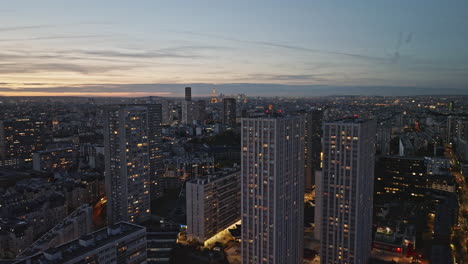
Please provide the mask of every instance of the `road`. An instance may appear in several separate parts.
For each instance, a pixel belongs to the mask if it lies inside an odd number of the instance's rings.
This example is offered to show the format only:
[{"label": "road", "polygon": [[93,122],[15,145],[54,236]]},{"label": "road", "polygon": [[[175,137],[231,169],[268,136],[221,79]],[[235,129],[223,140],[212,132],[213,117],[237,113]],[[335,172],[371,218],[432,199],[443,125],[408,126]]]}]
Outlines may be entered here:
[{"label": "road", "polygon": [[451,171],[456,180],[458,184],[459,189],[456,191],[458,192],[459,204],[458,225],[454,229],[454,233],[458,236],[459,240],[459,245],[461,248],[456,248],[457,242],[452,240],[452,247],[457,251],[461,251],[461,255],[457,255],[458,263],[468,263],[468,184],[465,178],[461,172],[461,165],[457,157],[452,148],[448,146],[445,153],[446,157],[450,159],[451,165]]}]

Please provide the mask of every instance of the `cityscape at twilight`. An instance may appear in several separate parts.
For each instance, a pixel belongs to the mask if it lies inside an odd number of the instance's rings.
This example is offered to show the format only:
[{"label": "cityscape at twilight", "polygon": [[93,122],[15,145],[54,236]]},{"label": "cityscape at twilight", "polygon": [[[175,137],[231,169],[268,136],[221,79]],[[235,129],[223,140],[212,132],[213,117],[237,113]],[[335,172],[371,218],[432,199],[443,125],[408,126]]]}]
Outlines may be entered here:
[{"label": "cityscape at twilight", "polygon": [[363,1],[343,2],[319,0],[199,1],[110,1],[14,0],[0,4],[0,264],[390,264],[468,264],[468,22],[468,2],[463,0]]}]

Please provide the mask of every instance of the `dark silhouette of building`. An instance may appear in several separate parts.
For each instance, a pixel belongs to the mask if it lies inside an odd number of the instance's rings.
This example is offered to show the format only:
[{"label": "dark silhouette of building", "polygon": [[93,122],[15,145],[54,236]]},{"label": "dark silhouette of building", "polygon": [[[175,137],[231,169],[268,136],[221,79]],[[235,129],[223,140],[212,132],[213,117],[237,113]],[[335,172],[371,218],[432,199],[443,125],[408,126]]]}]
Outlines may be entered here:
[{"label": "dark silhouette of building", "polygon": [[234,98],[224,98],[223,100],[224,106],[223,117],[223,122],[228,125],[233,126],[236,124],[236,99]]}]

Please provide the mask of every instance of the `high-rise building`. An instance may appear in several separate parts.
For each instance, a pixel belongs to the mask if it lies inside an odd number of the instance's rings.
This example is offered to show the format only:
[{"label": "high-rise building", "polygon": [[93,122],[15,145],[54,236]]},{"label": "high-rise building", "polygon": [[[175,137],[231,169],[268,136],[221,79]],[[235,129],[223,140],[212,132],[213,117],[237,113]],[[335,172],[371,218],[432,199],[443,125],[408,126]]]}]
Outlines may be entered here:
[{"label": "high-rise building", "polygon": [[150,186],[150,193],[153,197],[157,197],[161,195],[161,191],[158,187],[158,182],[162,177],[164,169],[161,145],[162,143],[162,104],[147,104],[143,105],[140,105],[147,108],[148,128],[149,152],[149,172],[151,185]]},{"label": "high-rise building", "polygon": [[240,220],[240,172],[226,172],[222,171],[218,173],[187,182],[186,187],[187,215],[187,235],[189,239],[193,239],[204,242],[212,237]]},{"label": "high-rise building", "polygon": [[150,135],[149,122],[151,121],[148,107],[137,105],[123,106],[111,107],[105,111],[104,141],[105,151],[105,182],[107,201],[107,216],[109,224],[113,224],[121,221],[132,222],[139,222],[147,220],[150,216],[150,149],[152,136]]},{"label": "high-rise building", "polygon": [[185,100],[187,101],[191,101],[192,99],[191,87],[185,87]]},{"label": "high-rise building", "polygon": [[17,119],[15,120],[10,120],[0,121],[0,166],[11,167],[18,167],[29,164],[32,164],[32,160],[33,152],[39,151],[44,149],[46,131],[46,124],[41,121],[36,121],[29,119]]},{"label": "high-rise building", "polygon": [[359,119],[344,119],[336,122],[328,122],[324,124],[323,149],[323,164],[320,187],[321,221],[320,225],[321,243],[321,263],[337,263],[362,264],[367,263],[371,252],[372,238],[373,192],[375,147],[376,123],[370,120],[366,121]]},{"label": "high-rise building", "polygon": [[262,263],[277,264],[282,263],[299,264],[303,261],[304,189],[304,117],[277,117],[275,118],[242,118],[242,132],[241,188],[242,204],[241,208],[242,230],[242,243],[241,247],[243,263]]},{"label": "high-rise building", "polygon": [[305,111],[299,111],[298,114],[305,117],[305,145],[304,156],[305,168],[304,172],[305,178],[305,188],[310,190],[315,183],[315,171],[320,169],[320,156],[322,147],[321,142],[322,129],[323,111],[316,109],[315,110]]},{"label": "high-rise building", "polygon": [[236,99],[234,98],[224,98],[223,100],[224,106],[223,117],[223,122],[228,125],[233,126],[236,124]]},{"label": "high-rise building", "polygon": [[147,250],[146,230],[144,227],[128,223],[122,222],[88,234],[67,243],[54,247],[48,249],[43,252],[12,262],[18,264],[53,263],[61,263],[65,264],[80,263],[132,263],[139,264],[147,263]]},{"label": "high-rise building", "polygon": [[200,123],[204,123],[207,118],[206,105],[206,101],[204,100],[199,100],[195,102],[195,114],[194,119],[200,122]]}]

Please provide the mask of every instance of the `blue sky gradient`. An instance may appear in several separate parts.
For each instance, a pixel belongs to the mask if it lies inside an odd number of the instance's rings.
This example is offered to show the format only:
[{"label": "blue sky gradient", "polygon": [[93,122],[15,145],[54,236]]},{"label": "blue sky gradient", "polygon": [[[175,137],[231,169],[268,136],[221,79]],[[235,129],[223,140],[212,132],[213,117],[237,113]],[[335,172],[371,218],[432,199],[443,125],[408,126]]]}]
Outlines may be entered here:
[{"label": "blue sky gradient", "polygon": [[[298,94],[310,95],[321,87],[397,87],[468,90],[468,1],[438,1],[434,0],[390,1],[373,0],[361,1],[121,1],[112,0],[88,1],[43,1],[1,0],[0,11],[0,95],[41,95],[45,94],[78,95],[101,95],[105,94],[137,96],[146,94],[172,96],[181,95],[172,84],[200,83],[200,95],[208,94],[213,83],[224,93],[237,93],[236,85],[222,85],[236,83],[249,83],[253,94],[263,94],[268,86],[258,84],[299,85]],[[140,83],[148,87],[155,84],[153,89],[134,90]]]}]

